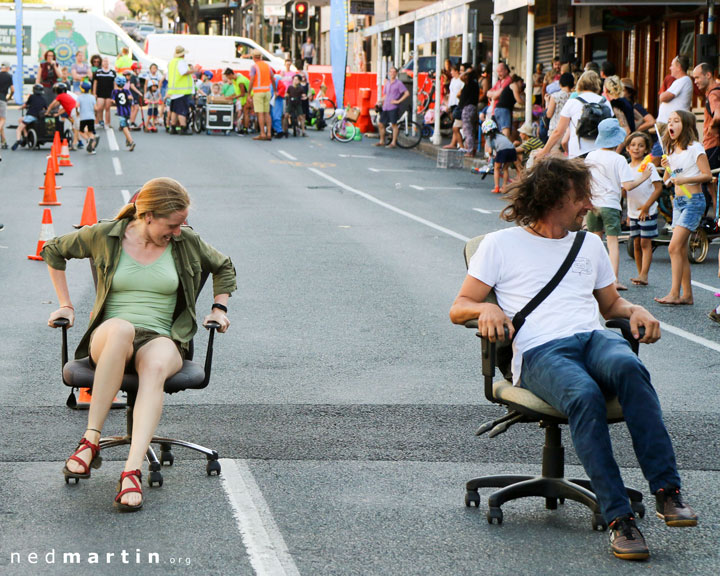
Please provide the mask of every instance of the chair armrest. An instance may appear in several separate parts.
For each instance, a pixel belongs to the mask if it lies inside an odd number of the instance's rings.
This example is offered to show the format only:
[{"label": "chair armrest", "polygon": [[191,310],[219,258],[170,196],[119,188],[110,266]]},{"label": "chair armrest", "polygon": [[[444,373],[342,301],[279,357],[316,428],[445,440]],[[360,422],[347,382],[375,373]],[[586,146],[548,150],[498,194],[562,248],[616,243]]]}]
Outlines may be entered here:
[{"label": "chair armrest", "polygon": [[208,342],[204,367],[205,377],[201,388],[205,388],[208,385],[210,378],[212,363],[214,340],[215,331],[221,326],[218,322],[210,321],[202,325],[209,330]]},{"label": "chair armrest", "polygon": [[[486,399],[491,402],[497,402],[493,394],[493,380],[495,376],[496,364],[495,365],[496,355],[496,343],[482,337],[479,331],[475,335],[481,339],[482,367],[482,372],[484,380],[484,391]],[[473,319],[464,324],[466,328],[474,329],[478,329],[478,319]],[[505,334],[505,338],[509,340],[509,332],[507,326],[504,327]]]},{"label": "chair armrest", "polygon": [[606,327],[618,329],[621,331],[622,335],[630,345],[634,353],[637,355],[639,354],[639,340],[643,338],[645,333],[644,327],[639,327],[639,339],[637,339],[633,336],[630,326],[629,319],[625,318],[613,318],[606,321]]},{"label": "chair armrest", "polygon": [[61,370],[68,361],[67,331],[70,323],[68,319],[64,318],[60,318],[53,321],[54,327],[62,327],[62,338],[61,361]]}]

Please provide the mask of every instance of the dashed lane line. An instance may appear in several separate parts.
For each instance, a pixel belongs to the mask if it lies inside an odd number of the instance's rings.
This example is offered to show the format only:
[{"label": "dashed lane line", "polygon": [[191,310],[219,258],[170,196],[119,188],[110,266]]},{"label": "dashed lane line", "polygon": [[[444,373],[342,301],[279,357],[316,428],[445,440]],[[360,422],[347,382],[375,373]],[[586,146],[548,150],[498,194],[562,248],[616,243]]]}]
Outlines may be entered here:
[{"label": "dashed lane line", "polygon": [[220,459],[222,470],[221,481],[229,501],[252,567],[258,576],[299,576],[299,572],[291,556],[281,533],[274,520],[267,504],[245,460]]},{"label": "dashed lane line", "polygon": [[283,150],[278,150],[278,153],[282,155],[292,161],[297,161],[298,159],[287,152]]},{"label": "dashed lane line", "polygon": [[115,135],[114,130],[111,128],[106,129],[106,133],[108,140],[108,145],[111,151],[118,151],[119,147]]},{"label": "dashed lane line", "polygon": [[119,158],[117,157],[113,157],[112,160],[114,168],[115,174],[120,177],[123,173],[121,163]]},{"label": "dashed lane line", "polygon": [[128,204],[130,199],[130,194],[129,190],[125,189],[123,189],[120,191],[123,198],[124,204]]},{"label": "dashed lane line", "polygon": [[[378,205],[450,236],[466,243],[470,238],[449,229],[385,202],[365,192],[356,189],[315,168],[309,168],[310,171],[340,187],[347,191],[357,195]],[[720,344],[701,337],[669,324],[661,322],[661,328],[671,333],[703,346],[709,349],[720,352]],[[698,283],[698,287],[715,290],[712,287]]]}]

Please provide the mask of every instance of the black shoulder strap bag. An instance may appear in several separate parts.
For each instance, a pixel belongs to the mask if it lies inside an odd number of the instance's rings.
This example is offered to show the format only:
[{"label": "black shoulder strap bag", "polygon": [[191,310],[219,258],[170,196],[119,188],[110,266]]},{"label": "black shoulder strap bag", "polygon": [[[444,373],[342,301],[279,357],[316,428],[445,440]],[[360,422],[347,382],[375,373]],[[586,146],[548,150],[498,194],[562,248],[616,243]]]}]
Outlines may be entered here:
[{"label": "black shoulder strap bag", "polygon": [[528,315],[534,311],[550,294],[559,284],[570,269],[580,250],[587,232],[582,230],[577,233],[571,248],[565,259],[555,274],[547,284],[513,317],[512,322],[515,332],[513,339],[524,323]]}]

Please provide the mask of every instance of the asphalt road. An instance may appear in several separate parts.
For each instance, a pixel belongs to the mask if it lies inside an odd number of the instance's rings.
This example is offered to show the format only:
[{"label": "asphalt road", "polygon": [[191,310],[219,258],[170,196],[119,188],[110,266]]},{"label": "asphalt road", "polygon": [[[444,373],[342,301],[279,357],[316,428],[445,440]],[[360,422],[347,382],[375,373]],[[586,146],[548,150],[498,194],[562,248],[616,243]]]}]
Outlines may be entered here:
[{"label": "asphalt road", "polygon": [[[479,374],[479,343],[471,331],[451,325],[447,313],[465,274],[462,252],[464,239],[501,228],[502,199],[490,194],[491,182],[468,172],[436,169],[435,162],[414,152],[374,148],[371,141],[338,144],[326,133],[269,143],[233,136],[138,134],[135,152],[108,149],[113,137],[105,132],[96,156],[77,151],[59,179],[62,206],[52,209],[55,232],[63,235],[79,222],[87,185],[94,187],[99,217],[112,218],[130,194],[153,176],[173,176],[187,186],[193,200],[189,221],[203,238],[233,258],[240,288],[230,301],[231,331],[218,337],[210,388],[168,397],[159,432],[214,447],[221,455],[224,474],[207,478],[202,459],[178,448],[162,488],[145,489],[146,505],[139,514],[118,515],[111,505],[125,450],[105,451],[104,466],[77,486],[66,486],[59,471],[84,429],[86,414],[65,408],[67,392],[60,379],[59,335],[45,326],[57,303],[43,263],[26,260],[35,250],[40,229],[44,152],[4,151],[0,171],[0,278],[2,325],[0,368],[0,574],[367,575],[477,575],[612,574],[716,574],[720,568],[720,515],[714,507],[720,495],[720,406],[715,369],[720,361],[720,328],[705,318],[719,290],[716,245],[705,263],[693,266],[695,306],[661,308],[651,298],[667,293],[671,272],[666,248],[656,250],[648,287],[630,287],[627,298],[645,306],[663,322],[663,340],[640,350],[657,388],[675,445],[687,497],[702,517],[698,529],[670,530],[650,514],[640,523],[653,552],[649,563],[631,566],[611,556],[606,533],[592,532],[589,512],[573,502],[549,512],[539,498],[506,504],[504,525],[488,525],[483,510],[463,506],[464,482],[477,475],[507,472],[538,473],[543,436],[535,426],[519,425],[495,439],[473,436],[477,425],[503,413],[484,399]],[[86,262],[71,262],[67,271],[78,324],[70,333],[71,347],[78,343],[95,295]],[[626,482],[648,493],[623,425],[611,432]],[[107,433],[124,430],[124,413],[116,409],[106,423]],[[583,474],[568,442],[568,476]],[[622,252],[620,277],[628,281],[635,266]],[[198,310],[210,309],[211,293],[202,294]],[[64,562],[64,554],[78,552],[79,564]],[[200,357],[207,336],[196,338]]]}]

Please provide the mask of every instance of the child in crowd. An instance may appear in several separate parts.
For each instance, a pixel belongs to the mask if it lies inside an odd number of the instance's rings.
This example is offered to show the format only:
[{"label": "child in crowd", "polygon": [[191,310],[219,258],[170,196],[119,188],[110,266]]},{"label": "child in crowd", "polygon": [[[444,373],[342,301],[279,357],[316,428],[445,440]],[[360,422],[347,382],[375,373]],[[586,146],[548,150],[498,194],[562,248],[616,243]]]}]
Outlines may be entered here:
[{"label": "child in crowd", "polygon": [[518,130],[522,142],[515,142],[516,148],[515,148],[522,162],[528,168],[532,167],[532,162],[527,163],[530,159],[533,151],[544,148],[544,144],[540,139],[534,136],[532,126],[526,121]]},{"label": "child in crowd", "polygon": [[628,193],[650,178],[653,172],[647,168],[640,175],[630,167],[624,157],[614,151],[626,139],[626,133],[616,118],[608,118],[598,123],[598,135],[595,141],[596,149],[588,154],[585,161],[592,175],[592,198],[593,210],[587,214],[587,229],[601,237],[605,233],[609,256],[616,279],[615,286],[617,290],[628,290],[619,281],[619,246],[618,237],[621,232],[621,198],[623,189]]},{"label": "child in crowd", "polygon": [[663,137],[663,147],[667,156],[663,155],[660,163],[665,170],[664,180],[675,186],[675,198],[673,204],[673,234],[668,250],[670,255],[672,275],[670,292],[665,297],[655,299],[658,303],[668,305],[693,305],[690,264],[688,258],[688,241],[690,234],[697,229],[706,210],[706,203],[700,184],[710,181],[712,177],[708,159],[702,144],[698,140],[695,115],[682,109],[670,113],[665,133]]},{"label": "child in crowd", "polygon": [[126,138],[126,146],[131,153],[136,145],[132,138],[129,126],[129,122],[131,111],[132,96],[130,91],[126,86],[126,80],[124,76],[118,76],[115,81],[116,88],[112,92],[111,98],[115,103],[116,111],[119,121],[119,126]]},{"label": "child in crowd", "polygon": [[134,71],[139,70],[138,63],[133,63],[133,68],[130,70],[126,70],[123,74],[126,81],[126,86],[130,92],[132,101],[131,105],[130,124],[130,129],[135,130],[139,130],[143,126],[137,126],[136,121],[137,116],[143,103],[143,94],[140,88],[140,83],[138,78]]},{"label": "child in crowd", "polygon": [[630,230],[630,242],[634,242],[634,257],[638,273],[637,277],[631,279],[632,284],[646,286],[648,283],[648,276],[652,258],[652,238],[658,236],[657,216],[658,218],[657,200],[662,192],[662,180],[652,162],[646,162],[645,158],[651,153],[652,141],[648,134],[641,132],[634,132],[626,139],[625,148],[631,158],[630,167],[638,172],[649,171],[651,177],[635,188],[627,191],[627,213]]},{"label": "child in crowd", "polygon": [[204,94],[207,96],[211,95],[213,72],[207,70],[202,73],[202,79],[198,87],[198,92]]},{"label": "child in crowd", "polygon": [[64,83],[58,83],[52,88],[56,95],[55,99],[51,102],[47,109],[46,114],[50,114],[56,109],[58,109],[56,124],[56,131],[60,132],[61,140],[64,135],[64,121],[69,119],[73,132],[73,138],[71,143],[71,150],[76,150],[78,136],[75,127],[75,117],[77,102],[75,96],[68,92],[68,85]]},{"label": "child in crowd", "polygon": [[96,97],[91,93],[92,85],[87,81],[83,81],[80,86],[81,93],[78,96],[78,112],[79,126],[78,135],[81,140],[87,140],[87,145],[86,149],[89,154],[95,154],[98,141],[95,131],[95,115]]},{"label": "child in crowd", "polygon": [[161,103],[161,97],[158,83],[151,81],[148,90],[145,95],[145,100],[148,106],[147,113],[147,119],[148,123],[147,130],[150,132],[157,132],[157,122],[159,107]]},{"label": "child in crowd", "polygon": [[33,92],[29,96],[27,100],[21,109],[25,109],[25,115],[18,122],[18,127],[16,131],[16,142],[12,145],[11,150],[14,151],[21,145],[25,146],[27,133],[27,126],[35,122],[44,121],[44,116],[47,105],[44,96],[44,89],[42,85],[37,84],[33,86]]},{"label": "child in crowd", "polygon": [[[488,156],[492,156],[494,160],[494,182],[495,186],[492,193],[500,193],[510,183],[509,176],[509,169],[511,164],[514,164],[518,173],[522,172],[522,168],[518,160],[517,152],[511,141],[499,131],[496,123],[493,119],[488,119],[483,122],[481,129],[483,134],[485,135],[486,145],[485,151]],[[503,174],[503,187],[500,186],[501,170]]]}]

